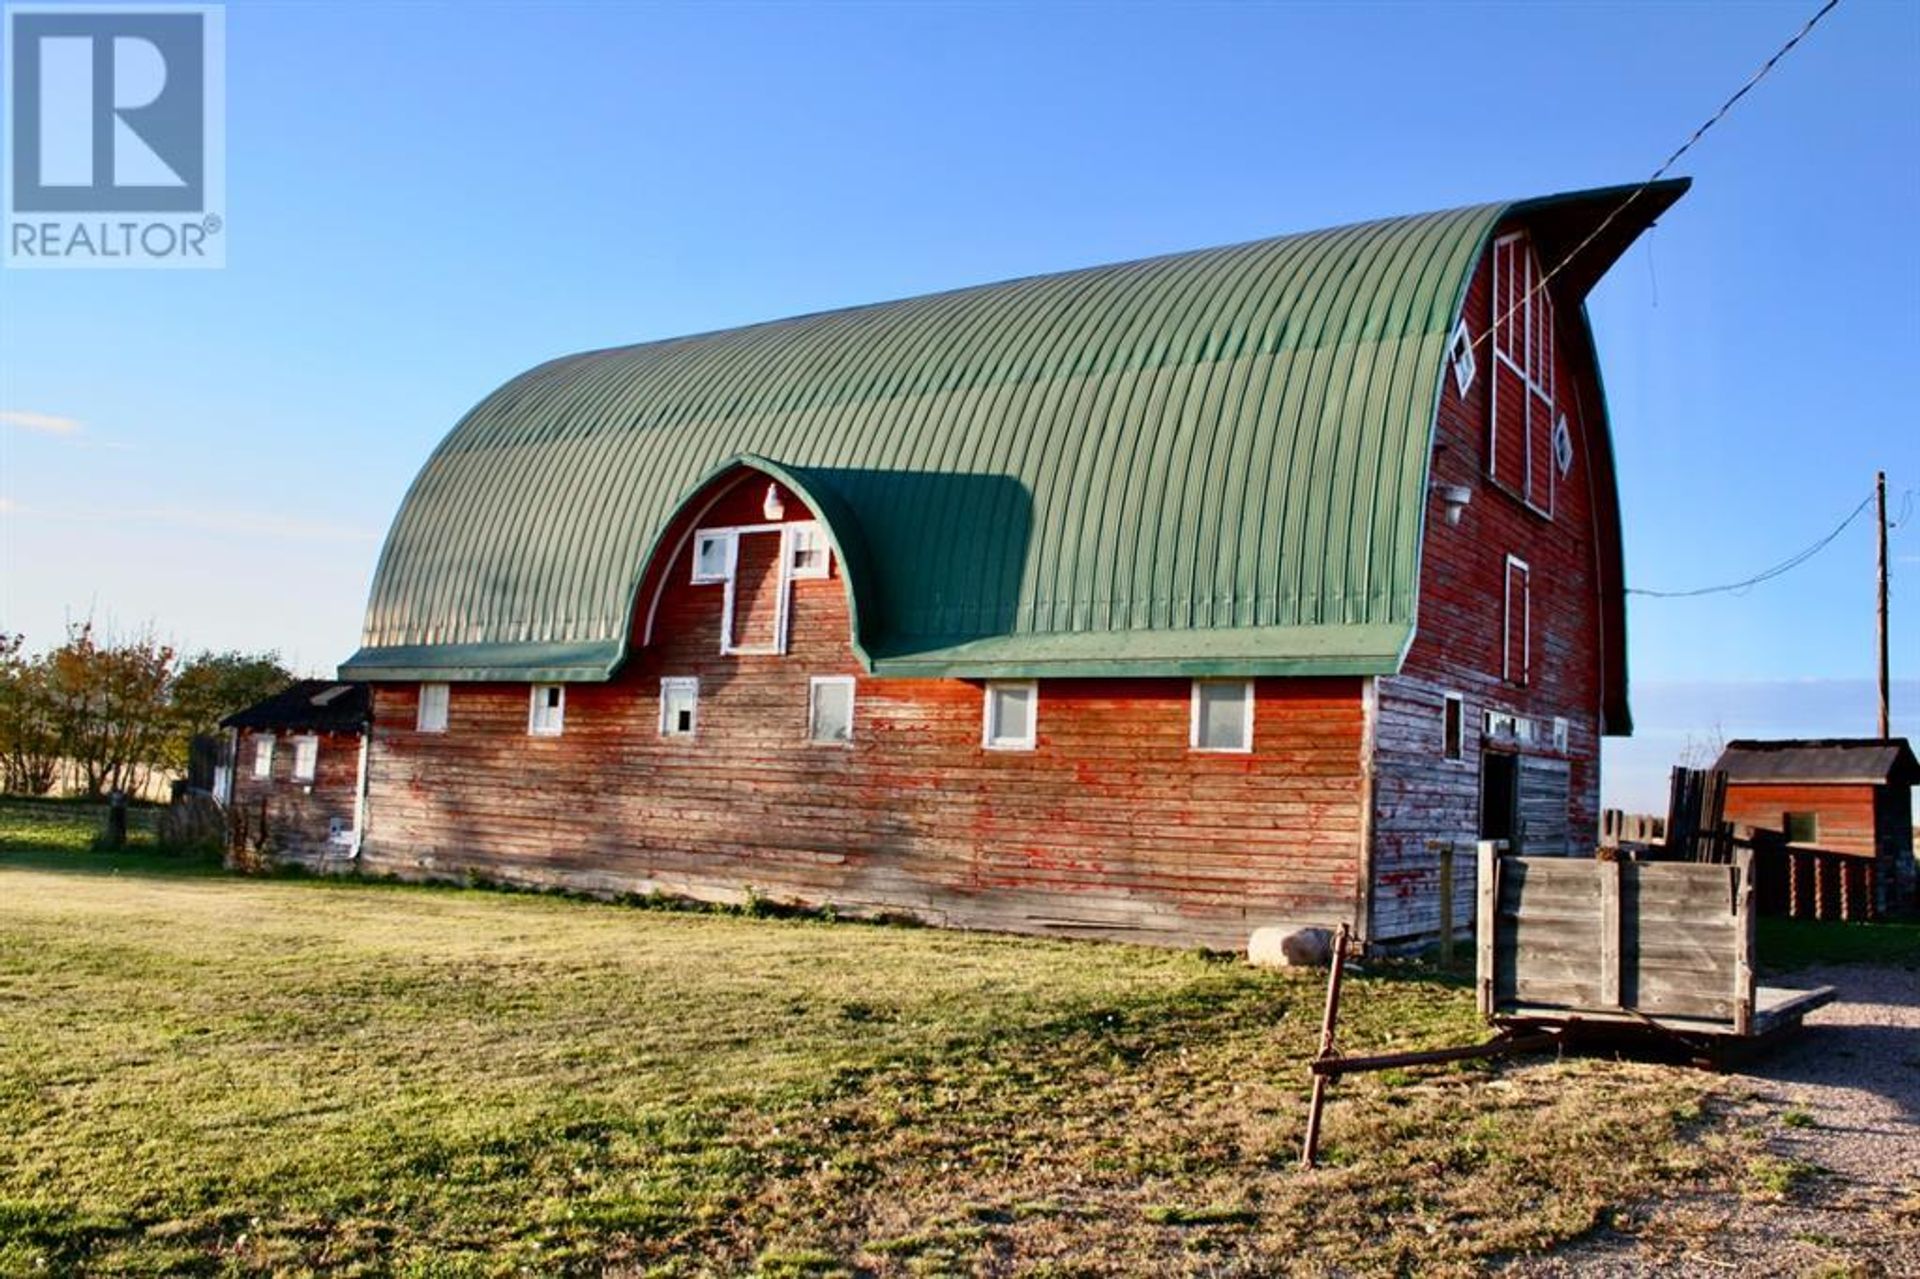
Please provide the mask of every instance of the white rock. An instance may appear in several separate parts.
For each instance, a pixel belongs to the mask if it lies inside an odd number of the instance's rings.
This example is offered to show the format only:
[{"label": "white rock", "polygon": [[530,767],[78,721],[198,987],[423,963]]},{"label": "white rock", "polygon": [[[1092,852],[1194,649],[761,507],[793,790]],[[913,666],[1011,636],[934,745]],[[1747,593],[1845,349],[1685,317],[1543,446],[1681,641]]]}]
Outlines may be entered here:
[{"label": "white rock", "polygon": [[1330,964],[1334,934],[1331,930],[1317,927],[1274,926],[1256,929],[1249,937],[1247,955],[1249,962],[1255,966],[1276,967],[1323,967]]}]

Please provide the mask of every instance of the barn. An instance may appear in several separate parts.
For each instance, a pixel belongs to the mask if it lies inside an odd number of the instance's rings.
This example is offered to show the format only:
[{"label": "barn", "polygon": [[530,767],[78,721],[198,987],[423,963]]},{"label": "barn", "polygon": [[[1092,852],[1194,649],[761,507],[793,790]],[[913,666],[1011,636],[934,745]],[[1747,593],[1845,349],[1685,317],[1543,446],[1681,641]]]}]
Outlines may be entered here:
[{"label": "barn", "polygon": [[397,513],[375,571],[362,642],[340,674],[372,688],[362,867],[371,872],[738,901],[748,896],[969,927],[1237,948],[1256,926],[1345,921],[1378,944],[1437,931],[1437,840],[1503,837],[1527,852],[1582,853],[1596,842],[1600,737],[1629,732],[1620,522],[1605,402],[1583,297],[1610,265],[1687,188],[1684,180],[1458,208],[566,356],[517,375],[467,413],[427,460]]}]

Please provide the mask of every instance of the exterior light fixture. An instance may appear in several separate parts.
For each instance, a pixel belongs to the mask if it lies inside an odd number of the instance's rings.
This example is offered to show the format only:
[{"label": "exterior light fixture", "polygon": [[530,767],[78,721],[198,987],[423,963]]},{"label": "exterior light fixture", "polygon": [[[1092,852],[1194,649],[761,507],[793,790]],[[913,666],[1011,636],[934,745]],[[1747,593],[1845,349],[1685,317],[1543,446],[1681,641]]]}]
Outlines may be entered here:
[{"label": "exterior light fixture", "polygon": [[1446,523],[1450,526],[1458,526],[1465,508],[1471,502],[1472,490],[1467,486],[1434,482],[1430,490],[1444,502]]},{"label": "exterior light fixture", "polygon": [[777,484],[769,483],[762,507],[764,517],[771,522],[776,522],[783,519],[785,512],[784,504],[779,494]]}]

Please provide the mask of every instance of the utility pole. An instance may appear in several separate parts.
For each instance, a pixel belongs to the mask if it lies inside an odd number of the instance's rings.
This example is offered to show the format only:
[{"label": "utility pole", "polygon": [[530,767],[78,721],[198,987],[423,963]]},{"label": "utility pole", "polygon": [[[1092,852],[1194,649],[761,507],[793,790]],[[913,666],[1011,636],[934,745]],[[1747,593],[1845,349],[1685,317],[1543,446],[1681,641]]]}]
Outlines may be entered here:
[{"label": "utility pole", "polygon": [[1886,475],[1881,470],[1876,477],[1878,566],[1877,581],[1878,697],[1878,727],[1880,739],[1890,739],[1888,603],[1888,548],[1886,502]]}]

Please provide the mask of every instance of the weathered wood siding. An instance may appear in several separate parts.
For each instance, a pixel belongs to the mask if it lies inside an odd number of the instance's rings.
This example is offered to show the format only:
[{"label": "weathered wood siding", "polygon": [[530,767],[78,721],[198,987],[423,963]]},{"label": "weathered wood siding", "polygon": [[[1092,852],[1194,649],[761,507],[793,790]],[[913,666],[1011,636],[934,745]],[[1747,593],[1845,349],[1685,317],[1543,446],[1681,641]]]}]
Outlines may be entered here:
[{"label": "weathered wood siding", "polygon": [[[809,676],[858,675],[839,564],[829,579],[793,581],[786,656],[719,654],[723,587],[690,584],[690,547],[683,542],[644,585],[635,654],[611,683],[569,685],[563,736],[529,738],[525,685],[454,684],[445,735],[414,732],[415,685],[376,685],[366,869],[409,876],[483,875],[525,883],[738,900],[751,890],[773,899],[864,912],[900,912],[951,925],[1240,947],[1251,928],[1272,923],[1354,921],[1361,890],[1363,705],[1360,679],[1258,680],[1251,753],[1198,753],[1188,748],[1190,685],[1185,679],[1041,680],[1034,751],[992,751],[981,746],[983,686],[960,680],[857,679],[852,743],[832,746],[807,741]],[[660,679],[699,678],[698,734],[664,739],[657,732]],[[766,481],[751,477],[702,516],[701,527],[759,523]],[[812,518],[797,495],[783,492],[788,520]]]},{"label": "weathered wood siding", "polygon": [[1817,837],[1812,846],[1830,851],[1872,856],[1879,852],[1875,804],[1877,787],[1865,784],[1765,784],[1728,782],[1723,819],[1737,825],[1751,826],[1773,834],[1784,835],[1784,816],[1788,811],[1817,813]]},{"label": "weathered wood siding", "polygon": [[[1552,477],[1552,517],[1531,508],[1519,492],[1524,456],[1508,429],[1521,420],[1522,400],[1505,383],[1501,474],[1511,485],[1488,475],[1491,348],[1485,341],[1477,349],[1478,372],[1464,397],[1448,377],[1439,406],[1432,482],[1469,487],[1473,495],[1458,526],[1447,525],[1441,500],[1429,498],[1416,635],[1401,674],[1378,680],[1377,747],[1374,764],[1371,935],[1382,942],[1437,934],[1436,840],[1471,841],[1479,834],[1480,764],[1483,749],[1515,750],[1526,757],[1521,767],[1522,851],[1585,854],[1597,844],[1602,657],[1597,545],[1602,529],[1611,530],[1618,514],[1595,496],[1587,426],[1604,420],[1578,306],[1557,307],[1555,412],[1566,416],[1575,459],[1568,475]],[[1525,684],[1505,677],[1507,556],[1526,561],[1531,597]],[[1463,312],[1472,335],[1481,337],[1491,324],[1491,266],[1483,260],[1470,287]],[[1463,697],[1463,759],[1442,758],[1442,716],[1448,691]],[[1532,740],[1485,741],[1483,731],[1488,710],[1529,720]],[[1457,901],[1472,900],[1473,858],[1456,859]],[[1567,720],[1567,749],[1555,749],[1553,719]],[[1563,812],[1550,812],[1554,787],[1564,788]]]},{"label": "weathered wood siding", "polygon": [[253,769],[258,732],[239,730],[232,800],[253,824],[264,813],[275,857],[281,860],[314,867],[345,862],[350,856],[350,845],[329,843],[330,824],[337,818],[350,830],[355,817],[355,793],[359,775],[360,737],[343,733],[318,734],[315,779],[310,783],[293,780],[295,733],[276,733],[271,778],[255,778]]},{"label": "weathered wood siding", "polygon": [[1738,868],[1667,862],[1560,861],[1509,856],[1500,863],[1499,930],[1495,945],[1494,998],[1500,1012],[1526,1006],[1598,1011],[1633,1008],[1652,1016],[1733,1021],[1751,965],[1742,959],[1747,926],[1739,913]]}]

